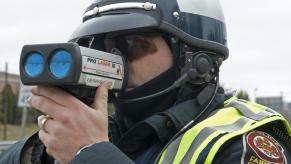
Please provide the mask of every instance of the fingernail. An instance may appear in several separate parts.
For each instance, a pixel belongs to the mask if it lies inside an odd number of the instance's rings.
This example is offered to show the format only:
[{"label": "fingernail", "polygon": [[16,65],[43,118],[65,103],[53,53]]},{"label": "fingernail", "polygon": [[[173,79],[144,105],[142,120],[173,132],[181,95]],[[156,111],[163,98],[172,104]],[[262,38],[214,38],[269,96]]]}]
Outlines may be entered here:
[{"label": "fingernail", "polygon": [[31,102],[32,96],[30,96],[27,100],[27,102]]}]

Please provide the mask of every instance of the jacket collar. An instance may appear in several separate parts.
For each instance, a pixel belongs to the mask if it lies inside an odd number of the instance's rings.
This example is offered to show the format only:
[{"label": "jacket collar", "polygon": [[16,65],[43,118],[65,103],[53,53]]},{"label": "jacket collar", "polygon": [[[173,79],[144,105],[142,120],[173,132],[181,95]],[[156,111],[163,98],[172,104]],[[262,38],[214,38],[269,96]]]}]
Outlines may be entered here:
[{"label": "jacket collar", "polygon": [[[195,99],[187,100],[175,105],[164,112],[158,113],[138,123],[124,133],[122,133],[120,129],[116,131],[116,128],[120,128],[122,125],[116,120],[114,124],[110,124],[110,132],[113,132],[112,137],[112,142],[124,152],[129,156],[133,158],[140,152],[148,147],[151,143],[160,142],[164,144],[168,142],[176,133],[200,113],[203,108],[199,96]],[[221,89],[216,95],[213,101],[206,111],[205,114],[200,117],[199,120],[203,120],[214,110],[218,108],[223,107],[224,102],[227,98],[224,93],[223,89]]]}]

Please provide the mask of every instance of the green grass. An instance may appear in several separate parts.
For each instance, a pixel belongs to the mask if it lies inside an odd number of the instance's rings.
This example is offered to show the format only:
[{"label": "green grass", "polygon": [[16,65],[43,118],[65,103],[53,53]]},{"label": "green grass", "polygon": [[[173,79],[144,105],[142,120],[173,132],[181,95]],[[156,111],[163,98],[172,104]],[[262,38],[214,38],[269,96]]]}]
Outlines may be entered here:
[{"label": "green grass", "polygon": [[[21,136],[21,126],[19,125],[9,125],[11,124],[7,125],[7,140],[18,140],[22,139]],[[30,136],[39,130],[38,129],[38,128],[36,124],[30,124],[26,126],[25,131],[25,136]],[[3,141],[4,131],[4,127],[2,123],[0,123],[0,141]]]}]

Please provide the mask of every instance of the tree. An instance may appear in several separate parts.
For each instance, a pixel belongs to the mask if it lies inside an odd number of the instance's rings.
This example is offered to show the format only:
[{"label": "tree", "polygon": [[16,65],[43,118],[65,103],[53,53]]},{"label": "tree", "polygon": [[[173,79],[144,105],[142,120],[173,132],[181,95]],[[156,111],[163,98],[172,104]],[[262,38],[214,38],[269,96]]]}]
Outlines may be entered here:
[{"label": "tree", "polygon": [[249,97],[248,93],[246,91],[240,90],[242,91],[239,91],[236,97],[240,99],[243,99],[249,101],[250,100]]},{"label": "tree", "polygon": [[[21,111],[17,106],[17,95],[13,93],[11,86],[11,85],[8,84],[3,88],[1,96],[2,103],[1,104],[2,111],[4,111],[3,106],[4,108],[5,99],[7,102],[7,119],[8,123],[10,123],[14,124],[19,123],[21,119],[18,118],[21,118]],[[2,116],[3,118],[3,113]]]}]

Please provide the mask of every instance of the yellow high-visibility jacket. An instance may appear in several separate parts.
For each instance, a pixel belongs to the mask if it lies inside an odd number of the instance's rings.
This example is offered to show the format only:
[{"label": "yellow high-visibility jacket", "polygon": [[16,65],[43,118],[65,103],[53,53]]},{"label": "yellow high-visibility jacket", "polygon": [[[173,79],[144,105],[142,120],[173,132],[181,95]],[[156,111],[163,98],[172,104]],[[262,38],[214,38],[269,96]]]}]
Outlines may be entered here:
[{"label": "yellow high-visibility jacket", "polygon": [[160,164],[165,164],[172,163],[176,164],[181,163],[189,163],[193,164],[198,163],[202,163],[201,158],[203,159],[203,163],[210,164],[213,160],[218,151],[222,146],[225,143],[235,137],[243,135],[255,129],[266,125],[274,131],[286,145],[291,153],[291,129],[287,120],[277,112],[266,107],[258,104],[238,99],[234,97],[225,102],[225,107],[216,111],[216,112],[210,115],[209,117],[188,130],[173,141],[163,150],[158,162]]}]

